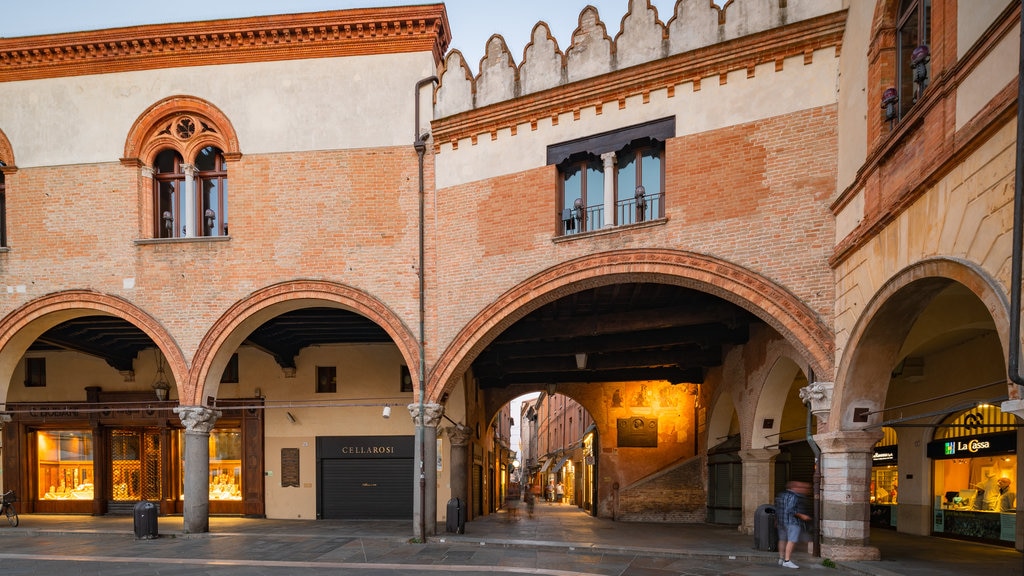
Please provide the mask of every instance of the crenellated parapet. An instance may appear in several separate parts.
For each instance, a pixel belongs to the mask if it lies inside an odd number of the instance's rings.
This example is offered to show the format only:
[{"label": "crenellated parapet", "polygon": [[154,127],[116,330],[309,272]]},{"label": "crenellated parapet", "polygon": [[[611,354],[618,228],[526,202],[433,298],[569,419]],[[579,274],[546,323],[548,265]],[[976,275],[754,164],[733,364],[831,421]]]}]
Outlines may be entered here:
[{"label": "crenellated parapet", "polygon": [[[449,52],[444,59],[436,95],[435,118],[442,118],[541,92],[549,89],[708,47],[842,10],[842,0],[729,0],[721,9],[711,0],[678,0],[668,24],[662,22],[648,0],[630,0],[628,12],[622,17],[616,36],[611,37],[597,10],[590,5],[582,10],[570,43],[563,53],[546,23],[540,22],[534,27],[530,43],[525,47],[522,62],[517,65],[501,35],[491,36],[475,76],[459,51]],[[757,54],[750,54],[751,60],[757,60]]]}]

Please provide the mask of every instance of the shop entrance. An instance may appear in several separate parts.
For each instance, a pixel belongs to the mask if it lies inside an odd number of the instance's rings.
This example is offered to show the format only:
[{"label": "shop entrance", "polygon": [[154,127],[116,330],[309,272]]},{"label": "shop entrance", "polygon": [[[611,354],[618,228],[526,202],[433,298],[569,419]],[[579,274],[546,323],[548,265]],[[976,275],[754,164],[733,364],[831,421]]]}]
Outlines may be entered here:
[{"label": "shop entrance", "polygon": [[410,436],[367,436],[363,437],[317,437],[317,518],[324,519],[412,519],[414,482],[414,438]]},{"label": "shop entrance", "polygon": [[161,430],[115,429],[110,432],[110,477],[112,481],[111,500],[108,505],[108,510],[113,513],[120,512],[126,502],[130,506],[141,500],[160,501],[164,495],[164,458],[162,448],[165,443]]}]

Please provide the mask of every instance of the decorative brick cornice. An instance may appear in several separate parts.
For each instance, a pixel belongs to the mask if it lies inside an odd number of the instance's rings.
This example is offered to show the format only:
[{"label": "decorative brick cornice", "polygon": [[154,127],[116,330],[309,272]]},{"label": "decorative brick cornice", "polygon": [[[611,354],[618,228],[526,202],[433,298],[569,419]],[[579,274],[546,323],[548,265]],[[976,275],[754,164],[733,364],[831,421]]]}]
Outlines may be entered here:
[{"label": "decorative brick cornice", "polygon": [[679,84],[694,82],[697,91],[700,79],[711,77],[722,79],[731,71],[746,70],[749,77],[757,65],[774,63],[776,70],[781,70],[784,59],[801,56],[808,64],[814,51],[834,47],[838,58],[845,28],[846,10],[838,12],[639,65],[450,116],[433,122],[432,127],[436,153],[445,143],[456,145],[460,140],[485,134],[496,135],[499,130],[508,129],[514,133],[520,124],[535,125],[540,118],[555,118],[564,113],[577,113],[584,108],[601,109],[607,103],[616,103],[621,108],[628,97],[641,96],[647,102],[651,92],[666,89],[671,97]]},{"label": "decorative brick cornice", "polygon": [[361,9],[129,27],[103,30],[0,39],[0,82],[191,66],[430,51],[438,64],[451,41],[450,29],[443,3],[417,6]]}]

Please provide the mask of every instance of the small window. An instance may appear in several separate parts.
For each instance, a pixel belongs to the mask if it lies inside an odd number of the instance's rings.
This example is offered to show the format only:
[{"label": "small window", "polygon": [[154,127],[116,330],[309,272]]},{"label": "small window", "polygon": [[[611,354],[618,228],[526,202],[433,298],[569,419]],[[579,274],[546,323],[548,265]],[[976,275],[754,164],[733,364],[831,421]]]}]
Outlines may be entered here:
[{"label": "small window", "polygon": [[26,370],[25,387],[46,387],[46,369],[45,358],[26,358]]},{"label": "small window", "polygon": [[[8,247],[6,231],[7,233],[6,220],[6,201],[5,178],[3,172],[0,170],[0,247]],[[6,165],[3,161],[0,161],[0,168]]]},{"label": "small window", "polygon": [[609,227],[634,224],[664,217],[664,161],[665,141],[675,135],[675,119],[671,117],[550,146],[547,151],[548,163],[557,165],[559,178],[558,200],[560,235],[572,235]]},{"label": "small window", "polygon": [[403,365],[400,370],[400,392],[413,392],[413,387],[411,375],[410,371],[408,367]]},{"label": "small window", "polygon": [[[930,43],[931,0],[901,0],[897,24],[897,80],[899,104],[899,117],[906,115],[919,97],[924,84],[915,82],[914,67],[914,52],[920,47],[928,47]],[[925,59],[922,65],[925,79],[930,75],[929,65]]]},{"label": "small window", "polygon": [[223,383],[239,383],[238,353],[234,353],[231,357],[222,374],[220,382]]},{"label": "small window", "polygon": [[333,366],[316,366],[317,377],[316,388],[316,393],[337,393],[337,368]]}]

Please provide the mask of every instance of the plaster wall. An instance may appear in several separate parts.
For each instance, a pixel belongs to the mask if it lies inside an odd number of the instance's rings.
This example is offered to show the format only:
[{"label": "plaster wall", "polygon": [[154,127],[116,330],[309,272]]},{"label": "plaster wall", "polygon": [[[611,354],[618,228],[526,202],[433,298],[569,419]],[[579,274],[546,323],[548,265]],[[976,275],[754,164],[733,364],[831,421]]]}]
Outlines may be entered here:
[{"label": "plaster wall", "polygon": [[[957,11],[957,57],[961,58],[982,36],[986,29],[1013,0],[972,0],[969,4],[969,9],[962,9]],[[1020,37],[1014,34],[1015,39]]]},{"label": "plaster wall", "polygon": [[[852,183],[866,158],[868,137],[867,132],[868,114],[881,114],[875,102],[868,102],[869,60],[863,56],[869,51],[871,29],[876,3],[865,1],[847,2],[847,16],[843,39],[843,56],[840,63],[836,87],[839,106],[838,124],[840,133],[845,136],[839,142],[837,187],[836,194],[840,193]],[[843,239],[851,226],[837,222],[837,237]]]},{"label": "plaster wall", "polygon": [[19,168],[53,165],[74,165],[116,161],[124,155],[125,140],[133,123],[150,105],[172,95],[185,94],[205,99],[225,113],[236,130],[243,154],[412,145],[414,138],[413,89],[417,81],[434,73],[433,59],[428,52],[189,67],[0,83],[0,126],[11,142]]},{"label": "plaster wall", "polygon": [[[1019,23],[1011,32],[1007,34],[958,87],[956,98],[956,128],[960,129],[990,102],[996,94],[1009,84],[1016,81],[1020,58],[1020,28]],[[960,13],[970,11],[961,9]]]}]

